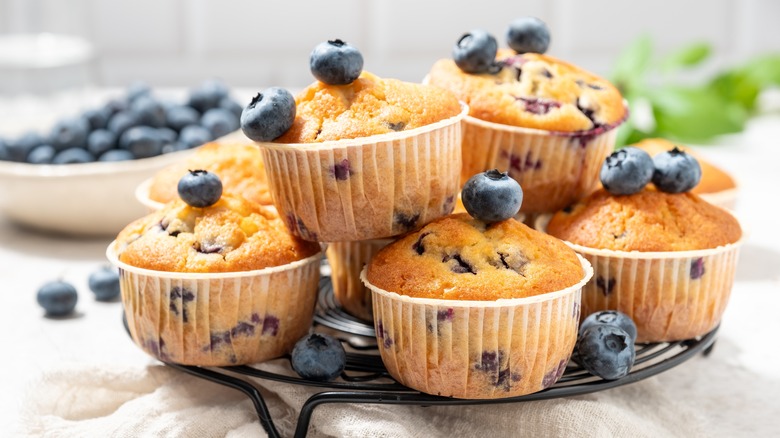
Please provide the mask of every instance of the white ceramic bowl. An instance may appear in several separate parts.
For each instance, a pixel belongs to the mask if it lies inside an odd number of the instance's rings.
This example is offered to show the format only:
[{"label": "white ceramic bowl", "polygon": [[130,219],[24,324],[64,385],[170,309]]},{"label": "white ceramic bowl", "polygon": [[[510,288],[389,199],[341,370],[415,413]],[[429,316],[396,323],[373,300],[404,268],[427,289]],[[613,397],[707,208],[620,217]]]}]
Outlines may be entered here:
[{"label": "white ceramic bowl", "polygon": [[195,151],[191,149],[148,158],[129,161],[58,165],[38,165],[0,161],[0,213],[17,223],[42,230],[75,235],[107,236],[115,235],[131,221],[148,213],[147,209],[135,199],[134,192],[138,185],[164,167],[184,159]]}]

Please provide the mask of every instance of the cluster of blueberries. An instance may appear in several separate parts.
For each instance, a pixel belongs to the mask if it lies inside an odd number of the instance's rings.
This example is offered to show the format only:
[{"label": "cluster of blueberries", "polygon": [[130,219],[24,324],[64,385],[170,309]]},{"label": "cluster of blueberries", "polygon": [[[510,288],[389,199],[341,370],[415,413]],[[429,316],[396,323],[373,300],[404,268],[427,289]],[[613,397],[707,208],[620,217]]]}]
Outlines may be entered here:
[{"label": "cluster of blueberries", "polygon": [[[46,316],[53,317],[62,317],[71,314],[74,310],[78,300],[78,294],[76,288],[71,284],[62,280],[55,280],[44,284],[37,290],[37,301],[45,311]],[[90,274],[88,281],[89,288],[95,296],[95,300],[107,302],[116,300],[120,293],[119,276],[117,270],[109,266],[103,266]]]},{"label": "cluster of blueberries", "polygon": [[44,134],[32,130],[14,139],[0,139],[0,160],[38,164],[67,164],[100,161],[120,161],[144,158],[195,147],[237,130],[243,107],[231,97],[227,86],[219,80],[208,80],[190,90],[184,103],[157,98],[148,84],[137,82],[128,87],[123,95],[109,101],[100,107],[87,110],[78,115],[59,120],[48,133]]},{"label": "cluster of blueberries", "polygon": [[[495,63],[498,46],[496,38],[485,30],[475,29],[460,37],[453,48],[452,57],[457,66],[464,72],[473,74],[490,73],[500,70],[500,66]],[[538,53],[542,54],[546,52],[550,43],[550,33],[545,23],[536,17],[522,17],[512,21],[509,25],[506,34],[507,45],[517,53]]]},{"label": "cluster of blueberries", "polygon": [[635,147],[629,146],[616,151],[606,158],[600,170],[600,180],[605,189],[613,195],[629,195],[641,191],[648,183],[652,182],[658,190],[669,193],[681,193],[689,191],[697,185],[701,178],[701,167],[695,158],[676,147],[653,157],[643,150]]}]

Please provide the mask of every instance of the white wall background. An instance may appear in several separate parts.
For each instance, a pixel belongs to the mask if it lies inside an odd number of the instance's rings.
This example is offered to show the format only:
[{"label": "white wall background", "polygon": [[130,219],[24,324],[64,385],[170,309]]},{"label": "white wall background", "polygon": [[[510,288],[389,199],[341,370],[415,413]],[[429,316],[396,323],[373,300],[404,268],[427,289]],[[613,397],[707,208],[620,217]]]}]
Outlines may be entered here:
[{"label": "white wall background", "polygon": [[650,34],[660,54],[694,41],[707,41],[713,45],[715,57],[704,67],[705,72],[745,60],[756,54],[780,50],[780,0],[663,0],[641,1],[601,0],[483,0],[464,2],[437,0],[105,0],[0,0],[0,33],[48,31],[78,35],[90,40],[97,50],[96,84],[121,87],[139,78],[157,86],[189,86],[209,77],[221,77],[234,87],[303,86],[313,81],[308,69],[308,54],[318,42],[339,37],[358,47],[365,57],[365,69],[380,75],[414,81],[420,80],[434,60],[449,56],[452,45],[464,31],[480,26],[492,32],[503,46],[505,28],[512,18],[534,14],[547,22],[553,35],[550,54],[573,62],[602,75],[608,75],[617,53],[639,34]]}]

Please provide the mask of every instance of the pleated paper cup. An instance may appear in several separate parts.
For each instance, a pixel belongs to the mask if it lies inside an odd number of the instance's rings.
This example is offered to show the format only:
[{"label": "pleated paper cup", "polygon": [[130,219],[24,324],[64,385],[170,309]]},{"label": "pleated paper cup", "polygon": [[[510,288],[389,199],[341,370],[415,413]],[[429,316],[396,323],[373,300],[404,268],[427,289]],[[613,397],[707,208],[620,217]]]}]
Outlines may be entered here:
[{"label": "pleated paper cup", "polygon": [[[710,249],[683,251],[654,252],[622,251],[591,248],[568,242],[564,242],[588,260],[593,267],[593,279],[582,289],[582,317],[601,310],[618,310],[632,318],[637,327],[637,342],[664,342],[691,339],[708,333],[719,324],[728,302],[734,281],[740,248],[745,238],[744,226],[740,241]],[[545,232],[551,216],[546,215],[537,218],[536,229]]]},{"label": "pleated paper cup", "polygon": [[153,178],[149,178],[140,183],[136,188],[134,192],[135,197],[140,203],[146,207],[149,213],[151,213],[162,209],[165,203],[153,200],[150,196],[151,186],[153,182]]},{"label": "pleated paper cup", "polygon": [[373,310],[370,290],[365,287],[360,278],[360,274],[363,268],[378,251],[393,241],[393,239],[373,239],[364,241],[342,242],[333,242],[329,244],[326,254],[331,268],[331,278],[335,297],[346,311],[351,315],[367,321],[372,321]]},{"label": "pleated paper cup", "polygon": [[618,124],[608,127],[601,127],[585,132],[558,132],[518,127],[490,122],[467,116],[463,122],[462,162],[461,184],[475,174],[492,169],[508,172],[510,176],[519,182],[523,189],[524,195],[521,212],[532,214],[557,211],[590,194],[599,184],[598,173],[605,159],[614,149]]},{"label": "pleated paper cup", "polygon": [[278,357],[290,352],[296,341],[307,333],[311,325],[318,287],[321,252],[310,257],[281,266],[251,271],[218,273],[189,273],[154,271],[130,266],[118,260],[114,241],[107,249],[107,257],[119,269],[121,296],[131,336],[135,343],[150,355],[164,362],[203,366],[225,366],[251,364]]},{"label": "pleated paper cup", "polygon": [[468,399],[491,399],[518,396],[540,391],[553,385],[563,374],[576,342],[579,322],[581,289],[591,277],[592,271],[588,261],[579,256],[585,275],[580,282],[565,289],[532,297],[491,301],[468,301],[414,298],[383,290],[368,283],[365,268],[360,277],[372,293],[375,326],[381,358],[391,376],[403,385],[429,394]]},{"label": "pleated paper cup", "polygon": [[462,104],[463,110],[459,115],[422,127],[405,131],[354,139],[302,144],[258,143],[262,151],[274,204],[292,233],[306,240],[329,242],[377,239],[402,234],[452,212],[458,191],[461,162],[461,121],[469,109]]}]

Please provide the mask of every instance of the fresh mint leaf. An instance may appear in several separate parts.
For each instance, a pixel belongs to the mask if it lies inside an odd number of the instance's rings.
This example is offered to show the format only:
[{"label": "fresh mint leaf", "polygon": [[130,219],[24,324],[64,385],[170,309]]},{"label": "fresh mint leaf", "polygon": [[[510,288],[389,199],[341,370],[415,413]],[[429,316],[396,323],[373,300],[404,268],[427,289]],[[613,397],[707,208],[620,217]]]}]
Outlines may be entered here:
[{"label": "fresh mint leaf", "polygon": [[650,98],[653,102],[654,114],[656,122],[656,129],[658,136],[681,141],[695,142],[706,141],[718,135],[740,132],[744,127],[748,117],[748,112],[740,105],[722,98],[719,94],[714,93],[704,87],[698,88],[666,87],[653,94]]},{"label": "fresh mint leaf", "polygon": [[612,77],[614,84],[624,93],[633,88],[637,84],[641,84],[641,80],[647,69],[650,63],[652,52],[652,43],[649,35],[642,35],[631,43],[617,58]]},{"label": "fresh mint leaf", "polygon": [[714,92],[718,94],[725,100],[738,104],[747,111],[752,111],[755,107],[758,95],[761,93],[762,86],[754,76],[748,73],[743,69],[739,69],[719,74],[709,83],[709,88]]},{"label": "fresh mint leaf", "polygon": [[711,46],[707,43],[699,42],[701,43],[695,43],[674,52],[660,61],[661,69],[666,72],[670,72],[682,68],[690,68],[698,65],[710,57],[712,50]]}]

